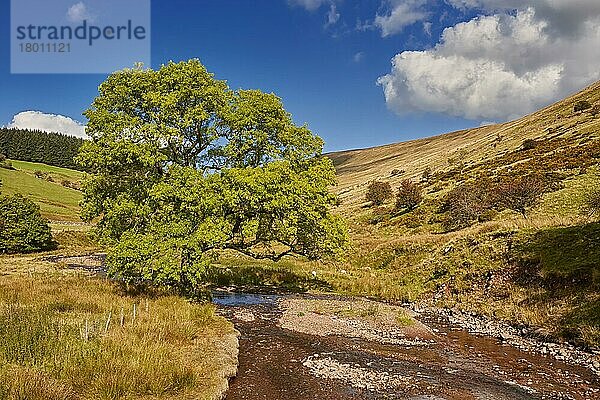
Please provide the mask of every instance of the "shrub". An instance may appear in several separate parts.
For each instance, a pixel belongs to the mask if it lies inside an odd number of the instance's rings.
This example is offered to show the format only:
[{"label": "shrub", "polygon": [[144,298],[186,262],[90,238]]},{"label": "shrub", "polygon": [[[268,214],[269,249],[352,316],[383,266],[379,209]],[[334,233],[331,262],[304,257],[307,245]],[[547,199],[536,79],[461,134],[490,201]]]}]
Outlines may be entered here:
[{"label": "shrub", "polygon": [[14,169],[10,160],[8,160],[6,156],[4,154],[0,153],[0,168],[9,169]]},{"label": "shrub", "polygon": [[490,209],[493,203],[493,198],[491,189],[487,181],[465,184],[454,189],[447,194],[444,200],[443,211],[447,212],[443,224],[446,229],[459,229],[467,227],[477,220],[483,215],[485,211]]},{"label": "shrub", "polygon": [[533,139],[526,139],[522,144],[522,150],[530,150],[534,149],[537,145],[537,141]]},{"label": "shrub", "polygon": [[37,178],[44,179],[46,175],[46,173],[42,171],[38,170],[35,170],[34,172],[34,176]]},{"label": "shrub", "polygon": [[582,101],[578,101],[574,106],[574,112],[578,112],[583,111],[592,107],[592,106],[589,102],[585,100],[580,100]]},{"label": "shrub", "polygon": [[369,184],[366,195],[366,200],[377,206],[382,205],[385,201],[389,199],[393,196],[393,192],[391,186],[389,182],[374,181]]},{"label": "shrub", "polygon": [[412,210],[422,202],[423,198],[421,187],[417,184],[408,179],[401,181],[400,186],[396,195],[396,201],[395,208],[399,210],[400,209],[405,209]]},{"label": "shrub", "polygon": [[48,222],[41,217],[40,211],[38,206],[30,200],[19,195],[7,196],[0,196],[0,253],[30,252],[51,249],[55,247]]},{"label": "shrub", "polygon": [[520,213],[526,218],[526,209],[534,205],[546,190],[546,185],[543,179],[537,176],[527,176],[523,177],[514,177],[508,178],[496,188],[495,196],[499,205]]}]

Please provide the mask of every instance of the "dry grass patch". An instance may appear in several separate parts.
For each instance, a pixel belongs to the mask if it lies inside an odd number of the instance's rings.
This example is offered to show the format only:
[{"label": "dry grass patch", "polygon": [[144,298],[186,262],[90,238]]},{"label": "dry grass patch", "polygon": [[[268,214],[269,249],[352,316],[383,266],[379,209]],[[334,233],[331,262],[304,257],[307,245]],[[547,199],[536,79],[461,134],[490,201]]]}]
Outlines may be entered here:
[{"label": "dry grass patch", "polygon": [[160,399],[217,398],[226,387],[228,377],[235,373],[237,361],[237,336],[231,324],[221,317],[215,315],[213,305],[193,304],[182,298],[159,293],[148,295],[126,295],[113,282],[83,276],[69,270],[54,269],[50,263],[36,260],[32,257],[1,257],[0,262],[4,276],[0,282],[0,399]]}]

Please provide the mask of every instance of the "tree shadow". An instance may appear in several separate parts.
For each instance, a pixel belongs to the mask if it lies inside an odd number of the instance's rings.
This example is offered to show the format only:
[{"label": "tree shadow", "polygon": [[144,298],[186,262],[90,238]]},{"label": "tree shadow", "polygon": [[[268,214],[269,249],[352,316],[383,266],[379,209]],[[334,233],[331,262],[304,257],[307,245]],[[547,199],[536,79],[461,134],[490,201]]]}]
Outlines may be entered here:
[{"label": "tree shadow", "polygon": [[266,265],[259,264],[255,265],[224,266],[220,265],[211,266],[206,272],[205,280],[209,285],[214,287],[223,286],[231,286],[248,289],[251,288],[255,290],[278,290],[294,292],[304,292],[311,290],[329,291],[333,290],[332,286],[326,281],[313,276],[309,276],[295,272],[290,269],[283,266],[276,265]]},{"label": "tree shadow", "polygon": [[516,267],[520,269],[522,283],[542,283],[547,289],[560,289],[564,287],[586,289],[600,289],[600,223],[592,223],[584,225],[543,229],[535,233],[516,245],[514,249],[514,258]]},{"label": "tree shadow", "polygon": [[527,299],[526,304],[541,306],[552,303],[559,304],[565,301],[569,303],[565,313],[557,317],[556,324],[558,333],[567,340],[581,344],[582,336],[588,335],[586,342],[600,343],[600,253],[600,222],[570,227],[557,227],[540,230],[520,240],[511,251],[511,259],[513,267],[512,280],[519,286],[531,289],[534,294]]}]

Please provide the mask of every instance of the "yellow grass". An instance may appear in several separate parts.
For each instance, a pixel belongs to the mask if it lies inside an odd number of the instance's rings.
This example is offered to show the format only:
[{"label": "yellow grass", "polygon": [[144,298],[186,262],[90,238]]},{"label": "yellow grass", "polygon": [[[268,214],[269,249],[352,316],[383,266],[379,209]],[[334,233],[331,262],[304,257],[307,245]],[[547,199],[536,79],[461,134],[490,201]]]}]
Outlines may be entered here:
[{"label": "yellow grass", "polygon": [[193,304],[182,298],[165,294],[126,295],[112,282],[79,274],[33,256],[2,257],[0,263],[0,399],[52,400],[57,399],[211,399],[219,397],[227,385],[227,378],[235,373],[237,361],[237,336],[231,324],[214,314],[214,306],[207,304]]}]

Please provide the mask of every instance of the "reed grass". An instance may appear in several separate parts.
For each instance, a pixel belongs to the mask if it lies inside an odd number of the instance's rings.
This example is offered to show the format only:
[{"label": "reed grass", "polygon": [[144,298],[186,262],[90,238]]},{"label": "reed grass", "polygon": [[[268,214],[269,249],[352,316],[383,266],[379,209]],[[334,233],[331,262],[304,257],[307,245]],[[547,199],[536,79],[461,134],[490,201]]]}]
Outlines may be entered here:
[{"label": "reed grass", "polygon": [[218,398],[227,384],[227,377],[234,373],[237,360],[237,336],[230,323],[215,314],[214,306],[207,304],[193,304],[180,297],[159,293],[131,295],[122,292],[119,286],[109,281],[76,274],[68,270],[53,270],[43,262],[28,258],[27,275],[17,266],[10,267],[12,261],[23,263],[23,257],[1,257],[0,262],[4,276],[0,282],[0,400],[99,399],[185,399],[194,398],[207,399]]}]

